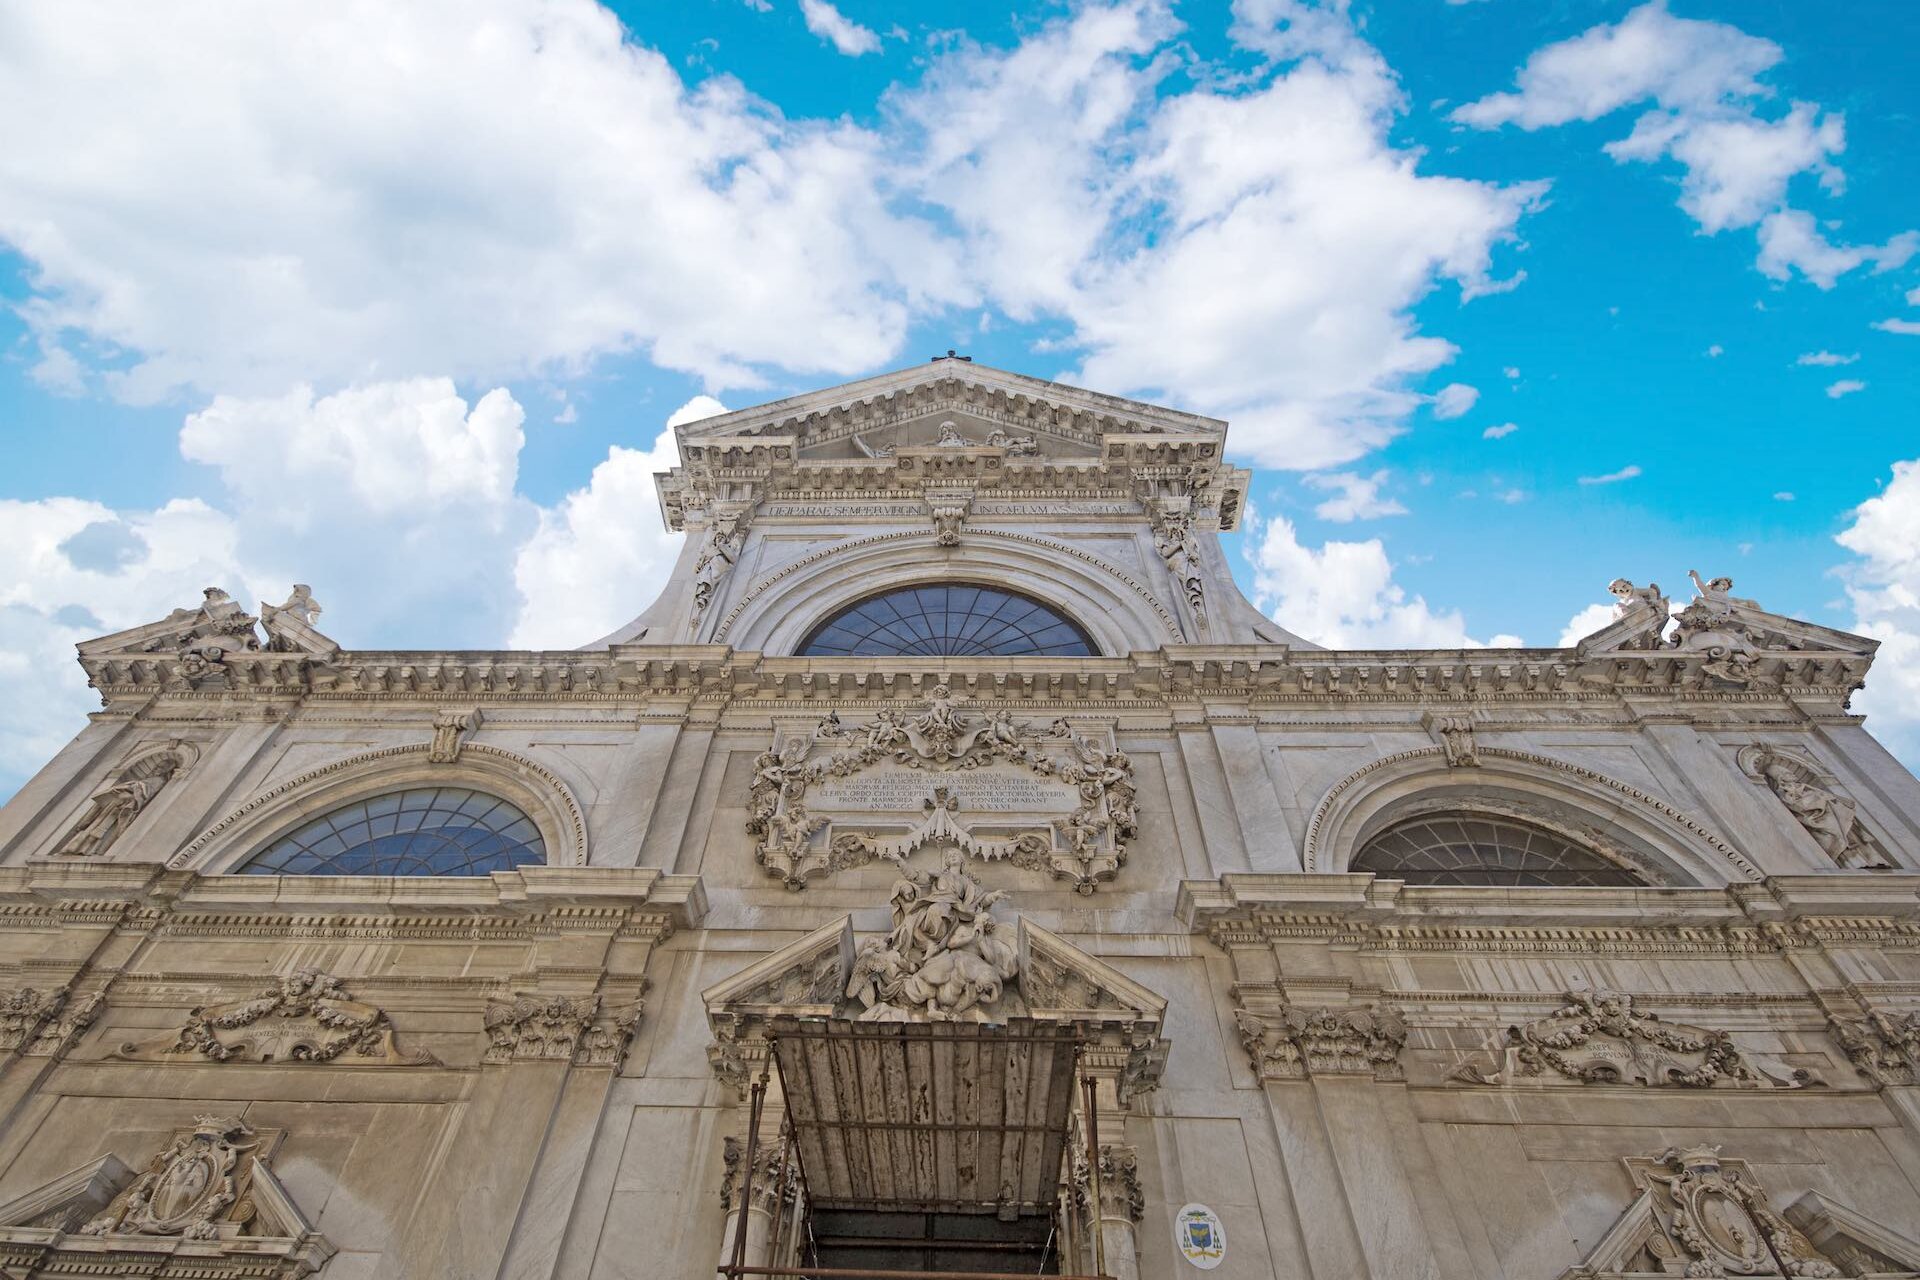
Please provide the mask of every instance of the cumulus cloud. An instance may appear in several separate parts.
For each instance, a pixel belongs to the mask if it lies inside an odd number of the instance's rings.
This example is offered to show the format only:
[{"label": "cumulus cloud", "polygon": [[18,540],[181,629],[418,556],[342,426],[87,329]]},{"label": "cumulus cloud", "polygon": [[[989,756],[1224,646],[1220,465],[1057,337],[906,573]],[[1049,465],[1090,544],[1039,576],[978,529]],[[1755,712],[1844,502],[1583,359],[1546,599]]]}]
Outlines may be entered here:
[{"label": "cumulus cloud", "polygon": [[826,0],[801,0],[801,8],[806,26],[809,31],[832,44],[839,53],[849,56],[858,56],[879,51],[881,47],[880,37],[872,30],[850,20]]},{"label": "cumulus cloud", "polygon": [[1869,728],[1908,762],[1920,761],[1920,459],[1894,463],[1891,481],[1879,495],[1860,504],[1851,514],[1851,523],[1836,539],[1857,558],[1841,568],[1855,616],[1853,629],[1882,642],[1864,690],[1855,698],[1855,707],[1867,715]]},{"label": "cumulus cloud", "polygon": [[[1264,518],[1250,513],[1245,554],[1254,571],[1253,596],[1256,604],[1289,631],[1329,647],[1364,648],[1480,647],[1467,633],[1463,617],[1457,610],[1437,611],[1393,581],[1393,568],[1381,540],[1329,541],[1316,548],[1302,544],[1293,525],[1283,517]],[[1492,640],[1503,645],[1519,643],[1516,637],[1496,636]]]},{"label": "cumulus cloud", "polygon": [[1595,603],[1584,607],[1569,619],[1556,643],[1557,647],[1568,648],[1575,646],[1579,641],[1608,625],[1615,619],[1615,606],[1604,603]]},{"label": "cumulus cloud", "polygon": [[1578,484],[1589,486],[1612,484],[1636,478],[1643,474],[1641,467],[1636,464],[1630,464],[1615,471],[1598,475],[1578,477]]},{"label": "cumulus cloud", "polygon": [[1833,245],[1818,232],[1810,215],[1787,207],[1789,185],[1798,175],[1810,175],[1830,194],[1844,189],[1844,175],[1833,160],[1846,149],[1844,118],[1813,103],[1795,102],[1769,118],[1759,110],[1774,91],[1759,78],[1783,59],[1781,47],[1725,23],[1679,18],[1658,0],[1633,9],[1617,23],[1603,24],[1535,51],[1517,73],[1515,91],[1495,93],[1455,109],[1453,119],[1486,130],[1510,124],[1530,130],[1599,119],[1629,106],[1644,107],[1627,135],[1603,147],[1616,162],[1675,161],[1682,169],[1679,204],[1708,233],[1759,224],[1759,269],[1782,280],[1797,270],[1821,288],[1830,288],[1838,276],[1870,261],[1880,271],[1903,262],[1915,250],[1915,236],[1906,232],[1880,247]]},{"label": "cumulus cloud", "polygon": [[1830,398],[1837,399],[1865,390],[1867,385],[1864,381],[1852,379],[1843,379],[1830,384],[1826,389],[1826,395]]},{"label": "cumulus cloud", "polygon": [[1395,146],[1391,134],[1405,105],[1394,76],[1339,10],[1273,0],[1236,9],[1235,40],[1274,59],[1250,80],[1173,87],[1175,22],[1160,3],[1089,4],[1006,51],[966,45],[933,67],[923,87],[892,99],[897,119],[918,138],[919,186],[964,228],[970,274],[1013,317],[1063,316],[1084,356],[1073,380],[1112,390],[1163,398],[1235,421],[1235,447],[1264,464],[1308,469],[1340,464],[1389,439],[1424,400],[1416,384],[1454,355],[1450,342],[1419,332],[1410,308],[1438,285],[1452,281],[1466,296],[1492,287],[1492,254],[1540,191],[1424,174],[1420,155]]},{"label": "cumulus cloud", "polygon": [[1341,523],[1408,513],[1399,501],[1383,497],[1380,492],[1389,477],[1389,471],[1379,470],[1368,476],[1347,472],[1318,473],[1304,477],[1304,483],[1316,489],[1332,492],[1333,496],[1318,504],[1314,509],[1318,518]]},{"label": "cumulus cloud", "polygon": [[1878,330],[1899,335],[1920,335],[1920,321],[1913,321],[1896,318],[1890,318],[1882,321],[1875,322],[1872,327]]},{"label": "cumulus cloud", "polygon": [[96,502],[58,496],[38,501],[0,501],[0,542],[8,551],[0,560],[0,796],[44,764],[83,726],[85,713],[99,705],[75,659],[73,645],[83,640],[150,621],[199,601],[202,588],[217,584],[244,601],[275,586],[244,575],[239,566],[237,522],[199,501],[175,501],[151,511],[116,511]]},{"label": "cumulus cloud", "polygon": [[727,411],[719,402],[701,395],[675,412],[647,451],[615,446],[594,470],[587,486],[569,493],[554,510],[541,512],[537,529],[517,553],[513,569],[522,604],[509,642],[519,648],[577,647],[609,633],[638,615],[657,596],[683,546],[684,534],[668,532],[659,515],[653,476],[679,463],[673,427]]},{"label": "cumulus cloud", "polygon": [[1440,419],[1452,419],[1462,416],[1472,409],[1480,394],[1477,388],[1465,384],[1453,383],[1443,387],[1432,399],[1432,410],[1434,417]]},{"label": "cumulus cloud", "polygon": [[1518,424],[1511,422],[1489,426],[1483,430],[1482,437],[1486,439],[1502,439],[1518,430]]},{"label": "cumulus cloud", "polygon": [[219,7],[49,5],[21,11],[0,46],[0,235],[33,264],[34,294],[22,311],[57,372],[77,365],[125,399],[150,400],[181,388],[249,395],[425,375],[497,379],[532,370],[570,371],[604,353],[643,349],[654,362],[720,384],[753,384],[758,364],[829,373],[855,372],[890,358],[915,311],[964,297],[948,242],[892,200],[888,145],[853,125],[788,121],[726,76],[687,86],[664,57],[627,40],[617,18],[589,0],[433,0],[404,6],[353,0],[335,5],[267,8],[239,22]]},{"label": "cumulus cloud", "polygon": [[1797,358],[1796,364],[1800,366],[1830,367],[1851,364],[1860,359],[1857,353],[1842,355],[1824,350],[1811,353],[1804,353]]}]

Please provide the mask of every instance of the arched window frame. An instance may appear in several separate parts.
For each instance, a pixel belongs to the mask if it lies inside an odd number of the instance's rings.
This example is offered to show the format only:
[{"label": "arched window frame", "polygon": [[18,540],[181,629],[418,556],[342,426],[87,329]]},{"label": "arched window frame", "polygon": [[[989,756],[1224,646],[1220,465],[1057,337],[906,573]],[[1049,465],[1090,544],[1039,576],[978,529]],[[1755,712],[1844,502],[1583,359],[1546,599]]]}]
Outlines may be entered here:
[{"label": "arched window frame", "polygon": [[[970,579],[947,579],[894,585],[840,604],[810,627],[796,647],[796,656],[1100,656],[1100,649],[1090,630],[1070,613],[1030,593],[1006,585]],[[985,613],[966,612],[968,617],[982,619],[982,629],[996,636],[1009,631],[1032,638],[1038,630],[1067,629],[1084,653],[1060,654],[1039,650],[990,650],[977,654],[957,654],[928,651],[895,650],[869,655],[816,654],[810,650],[824,635],[842,627],[842,621],[884,604],[897,609],[891,602],[911,599],[918,612],[900,611],[904,620],[930,617],[922,592],[958,590],[987,593],[1041,612],[1048,620],[1043,629],[1024,626],[1024,618],[1002,623],[997,620],[1003,605]]]},{"label": "arched window frame", "polygon": [[[1626,888],[1647,886],[1647,872],[1615,849],[1607,849],[1547,815],[1517,812],[1513,804],[1448,800],[1401,812],[1368,837],[1354,852],[1347,869],[1418,885],[1502,887],[1571,887]],[[1507,867],[1494,862],[1449,866],[1369,866],[1367,861],[1382,842],[1397,835],[1410,838],[1413,830],[1424,827],[1445,838],[1451,825],[1460,826],[1464,844],[1472,846],[1477,826],[1498,837],[1517,829],[1527,844],[1548,843],[1559,846],[1554,855],[1564,852],[1593,865],[1575,868]],[[1461,878],[1440,878],[1449,873]],[[1435,873],[1430,879],[1422,871]]]},{"label": "arched window frame", "polygon": [[[545,843],[534,820],[514,803],[489,791],[447,785],[400,788],[350,801],[311,817],[241,860],[233,872],[248,875],[473,877],[547,863]],[[440,863],[438,867],[419,869],[421,863]],[[370,858],[374,866],[353,865]]]}]

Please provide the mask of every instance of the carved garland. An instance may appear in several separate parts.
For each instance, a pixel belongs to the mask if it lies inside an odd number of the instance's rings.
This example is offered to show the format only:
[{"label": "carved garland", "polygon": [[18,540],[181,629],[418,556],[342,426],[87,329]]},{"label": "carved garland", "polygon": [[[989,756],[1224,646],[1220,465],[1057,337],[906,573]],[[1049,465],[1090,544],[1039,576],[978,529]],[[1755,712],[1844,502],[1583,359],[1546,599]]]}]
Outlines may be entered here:
[{"label": "carved garland", "polygon": [[[1553,769],[1611,789],[1656,812],[1681,827],[1737,867],[1746,879],[1757,882],[1765,878],[1756,865],[1724,840],[1679,809],[1621,781],[1588,768],[1535,753],[1503,748],[1479,746],[1476,753],[1480,760],[1497,759]],[[1445,760],[1445,753],[1439,745],[1405,751],[1377,759],[1336,782],[1316,806],[1306,834],[1304,861],[1308,871],[1325,871],[1324,831],[1337,799],[1372,773],[1393,766],[1424,759]]]},{"label": "carved garland", "polygon": [[[190,865],[219,836],[290,793],[332,775],[379,762],[415,754],[430,761],[433,743],[405,744],[361,753],[309,770],[258,795],[213,824],[169,860],[168,867],[177,869]],[[487,757],[532,774],[545,787],[549,796],[558,800],[565,814],[571,839],[565,865],[586,865],[586,833],[584,815],[567,785],[556,775],[525,756],[490,745],[468,743],[461,751]]]},{"label": "carved garland", "polygon": [[[889,542],[905,540],[933,540],[932,532],[911,530],[878,534],[839,543],[812,553],[774,572],[751,586],[715,630],[711,643],[722,643],[741,614],[755,599],[781,580],[830,556]],[[1032,535],[999,530],[981,530],[969,536],[980,538],[994,538],[1027,543],[1079,559],[1123,583],[1151,608],[1173,640],[1181,643],[1185,638],[1174,616],[1141,584],[1112,565],[1079,548]]]},{"label": "carved garland", "polygon": [[[1137,826],[1131,763],[1125,753],[1107,749],[1058,725],[1045,736],[1072,748],[1064,760],[1037,749],[1044,737],[1002,713],[987,719],[956,710],[945,684],[936,686],[925,710],[913,717],[885,708],[871,726],[840,726],[835,717],[828,732],[793,738],[756,759],[746,832],[758,838],[756,860],[791,889],[803,889],[811,876],[864,864],[878,858],[900,858],[927,844],[955,847],[983,860],[1003,860],[1072,881],[1077,891],[1087,893],[1118,872]],[[1070,816],[1005,840],[979,839],[952,817],[956,802],[937,786],[925,820],[899,840],[885,841],[853,832],[838,834],[824,850],[813,839],[831,821],[807,809],[807,788],[827,777],[847,777],[883,760],[932,773],[969,770],[997,761],[1024,767],[1037,776],[1057,779],[1076,788],[1077,803]],[[809,758],[818,742],[853,738],[866,737],[819,760]],[[1055,832],[1066,841],[1063,849],[1052,839]]]}]

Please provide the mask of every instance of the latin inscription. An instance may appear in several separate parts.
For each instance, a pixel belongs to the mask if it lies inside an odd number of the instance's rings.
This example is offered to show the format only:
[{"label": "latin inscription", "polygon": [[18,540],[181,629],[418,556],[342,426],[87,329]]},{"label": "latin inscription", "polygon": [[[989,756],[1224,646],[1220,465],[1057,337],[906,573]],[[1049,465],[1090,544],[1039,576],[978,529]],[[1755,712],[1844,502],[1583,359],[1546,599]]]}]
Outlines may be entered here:
[{"label": "latin inscription", "polygon": [[1075,792],[1069,785],[1032,775],[978,770],[935,772],[888,770],[867,772],[852,777],[823,779],[808,790],[808,807],[826,812],[918,812],[932,798],[935,787],[944,787],[956,799],[961,813],[1069,813],[1075,806]]}]

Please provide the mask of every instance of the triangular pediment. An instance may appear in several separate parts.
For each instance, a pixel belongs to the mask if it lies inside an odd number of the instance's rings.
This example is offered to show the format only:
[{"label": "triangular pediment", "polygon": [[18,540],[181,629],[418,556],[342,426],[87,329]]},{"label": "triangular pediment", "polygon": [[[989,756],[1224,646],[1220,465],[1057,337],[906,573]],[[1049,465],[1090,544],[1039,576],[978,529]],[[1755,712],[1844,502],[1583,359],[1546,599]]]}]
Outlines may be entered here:
[{"label": "triangular pediment", "polygon": [[932,446],[939,441],[942,425],[950,421],[963,438],[983,444],[996,429],[1013,438],[1033,437],[1047,453],[1076,447],[1088,457],[1097,456],[1103,436],[1136,434],[1219,442],[1227,427],[1223,421],[952,358],[944,359],[688,423],[678,429],[682,448],[742,438],[781,442],[822,457],[861,457],[865,448]]}]

